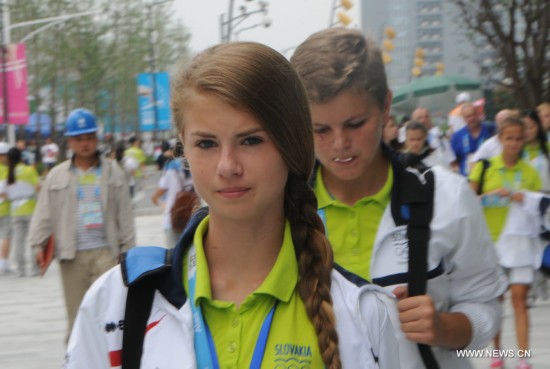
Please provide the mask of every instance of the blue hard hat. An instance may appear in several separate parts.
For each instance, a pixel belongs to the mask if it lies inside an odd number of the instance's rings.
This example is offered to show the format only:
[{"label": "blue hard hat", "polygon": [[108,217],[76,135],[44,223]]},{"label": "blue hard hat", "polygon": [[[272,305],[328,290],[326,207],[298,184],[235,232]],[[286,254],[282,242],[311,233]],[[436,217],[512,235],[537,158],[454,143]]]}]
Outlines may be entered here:
[{"label": "blue hard hat", "polygon": [[66,126],[66,131],[65,136],[75,136],[90,133],[96,132],[98,128],[95,116],[89,111],[85,109],[80,108],[72,111],[69,115],[67,119]]}]

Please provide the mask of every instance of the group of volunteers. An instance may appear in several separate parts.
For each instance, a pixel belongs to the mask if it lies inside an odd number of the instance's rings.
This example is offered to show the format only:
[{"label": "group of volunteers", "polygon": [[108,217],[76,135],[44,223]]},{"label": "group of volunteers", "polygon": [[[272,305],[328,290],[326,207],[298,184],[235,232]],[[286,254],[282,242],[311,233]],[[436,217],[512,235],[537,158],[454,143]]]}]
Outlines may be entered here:
[{"label": "group of volunteers", "polygon": [[0,275],[12,272],[10,264],[10,248],[13,252],[13,259],[17,265],[15,272],[17,276],[34,276],[39,273],[37,265],[33,262],[28,260],[26,241],[31,217],[34,211],[37,193],[39,189],[40,175],[36,168],[37,158],[36,152],[40,152],[40,161],[43,167],[42,174],[45,175],[57,162],[59,147],[49,137],[43,146],[34,150],[28,146],[24,140],[18,140],[14,147],[5,142],[0,142]]},{"label": "group of volunteers", "polygon": [[[70,330],[85,292],[100,275],[117,264],[121,252],[134,246],[134,221],[126,174],[120,166],[99,153],[97,133],[98,126],[95,116],[88,110],[76,109],[67,117],[65,137],[73,154],[70,159],[56,165],[48,165],[46,178],[41,182],[35,166],[23,164],[22,151],[17,147],[10,148],[7,143],[0,143],[0,206],[1,210],[0,231],[2,238],[2,255],[1,266],[5,272],[9,267],[8,255],[10,240],[12,239],[18,275],[36,275],[40,272],[44,273],[52,256],[46,249],[52,239],[55,246],[54,254],[59,263],[68,321]],[[25,251],[28,247],[32,250],[30,258],[25,258]]]},{"label": "group of volunteers", "polygon": [[[544,251],[549,242],[544,220],[548,205],[544,205],[550,190],[550,161],[548,140],[550,129],[550,103],[542,103],[535,109],[522,112],[512,109],[503,109],[496,114],[494,125],[482,121],[479,111],[470,103],[463,101],[457,110],[460,115],[453,115],[450,140],[441,134],[438,127],[433,128],[428,109],[421,107],[412,112],[411,119],[402,128],[406,135],[399,141],[399,126],[394,119],[388,120],[384,127],[384,140],[399,156],[406,157],[407,153],[412,153],[426,166],[444,168],[459,172],[469,179],[471,189],[478,196],[492,241],[497,252],[498,263],[506,272],[514,314],[517,345],[518,350],[529,350],[529,294],[535,298],[540,294],[544,299],[548,298],[547,277],[538,271],[541,266]],[[505,364],[503,357],[493,357],[490,368],[503,368]],[[517,369],[529,369],[532,365],[526,360],[519,360]],[[501,350],[500,333],[494,338],[494,349]],[[461,115],[465,124],[461,127],[457,125],[457,118]]]},{"label": "group of volunteers", "polygon": [[[509,287],[485,221],[483,209],[467,178],[435,164],[432,168],[421,160],[405,159],[384,142],[385,123],[390,121],[392,93],[388,86],[380,49],[357,30],[333,28],[314,33],[297,48],[290,61],[269,47],[249,41],[212,46],[178,68],[172,76],[172,112],[195,191],[208,206],[197,209],[182,234],[171,235],[176,248],[136,247],[123,254],[119,264],[96,280],[83,298],[70,335],[64,368],[346,368],[457,368],[472,368],[468,359],[457,356],[457,349],[484,349],[500,330],[502,311],[501,298]],[[108,232],[114,225],[130,218],[131,210],[112,200],[98,207],[113,206],[120,218],[101,219],[111,260],[132,245],[134,232]],[[106,164],[90,155],[82,167],[77,155],[63,170],[86,176],[95,172],[103,180]],[[56,201],[75,202],[79,197],[58,194],[64,184],[51,180],[59,165],[47,178],[49,196],[39,197],[38,206]],[[80,246],[90,240],[86,234],[65,240],[61,263],[72,264]],[[42,224],[63,221],[58,217],[33,221],[31,227],[45,230],[32,243],[39,251],[51,230]],[[97,199],[88,199],[94,206],[83,206],[82,219],[97,219]],[[110,196],[127,189],[127,183],[118,184],[116,177],[106,183]]]},{"label": "group of volunteers", "polygon": [[23,152],[17,147],[12,147],[4,142],[0,142],[0,275],[10,272],[10,251],[14,252],[14,259],[17,264],[16,274],[22,277],[28,275],[33,276],[38,274],[38,267],[31,258],[30,263],[26,255],[27,250],[26,242],[30,221],[36,205],[36,197],[39,187],[40,177],[34,166],[28,165],[23,162]]}]

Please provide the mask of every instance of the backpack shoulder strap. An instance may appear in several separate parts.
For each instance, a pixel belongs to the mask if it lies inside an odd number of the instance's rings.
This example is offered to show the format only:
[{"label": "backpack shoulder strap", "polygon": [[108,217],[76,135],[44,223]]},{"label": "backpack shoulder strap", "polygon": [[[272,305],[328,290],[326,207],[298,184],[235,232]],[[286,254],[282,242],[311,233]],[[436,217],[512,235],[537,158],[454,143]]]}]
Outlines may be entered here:
[{"label": "backpack shoulder strap", "polygon": [[140,367],[143,350],[143,344],[147,326],[147,322],[150,315],[156,288],[155,278],[145,278],[129,286],[126,303],[124,323],[122,351],[122,369],[139,369]]},{"label": "backpack shoulder strap", "polygon": [[155,292],[160,284],[161,279],[170,268],[172,249],[167,249],[156,247],[137,247],[124,254],[121,263],[123,279],[128,288],[128,292],[126,301],[122,348],[122,369],[140,369],[144,338],[147,328],[147,322],[151,312]]},{"label": "backpack shoulder strap", "polygon": [[478,196],[482,194],[483,193],[483,189],[486,173],[487,170],[490,165],[490,162],[486,159],[482,159],[480,160],[482,163],[482,169],[479,182],[477,193]]},{"label": "backpack shoulder strap", "polygon": [[[427,285],[428,257],[428,249],[430,237],[430,225],[433,215],[433,209],[435,185],[435,180],[433,172],[430,169],[422,173],[418,170],[410,167],[401,171],[400,175],[401,203],[408,208],[409,217],[407,227],[407,234],[409,249],[408,274],[408,290],[409,296],[415,296],[425,294]],[[431,349],[428,345],[418,344],[419,351],[425,366],[428,369],[439,369],[439,366]]]},{"label": "backpack shoulder strap", "polygon": [[430,225],[433,214],[434,176],[433,171],[427,171],[422,174],[413,171],[405,170],[402,174],[400,183],[402,204],[408,207],[409,217],[407,227],[407,236],[409,243],[409,262],[408,267],[409,295],[414,296],[426,293],[426,281],[428,265],[428,246],[430,238]]}]

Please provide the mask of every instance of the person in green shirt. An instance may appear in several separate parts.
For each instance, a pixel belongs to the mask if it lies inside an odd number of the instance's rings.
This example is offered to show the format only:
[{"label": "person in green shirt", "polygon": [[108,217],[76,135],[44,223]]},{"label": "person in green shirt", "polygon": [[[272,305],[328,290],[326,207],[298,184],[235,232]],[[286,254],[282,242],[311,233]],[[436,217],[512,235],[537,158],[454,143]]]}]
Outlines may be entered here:
[{"label": "person in green shirt", "polygon": [[[489,229],[494,242],[499,246],[500,236],[508,219],[510,204],[514,202],[523,203],[523,195],[522,190],[541,191],[542,183],[536,169],[521,159],[522,153],[525,143],[525,125],[522,120],[515,118],[507,118],[502,123],[499,133],[499,139],[502,145],[502,153],[491,159],[482,179],[483,162],[479,162],[475,165],[470,175],[471,186],[474,192],[481,193],[480,197]],[[519,350],[528,350],[528,343],[529,321],[527,306],[527,298],[530,286],[534,279],[534,268],[529,265],[516,265],[518,266],[503,265],[508,272],[512,304],[514,309],[517,344]],[[500,358],[494,358],[492,368],[504,368],[504,361]],[[525,361],[521,361],[516,368],[527,369],[532,367]],[[495,349],[500,351],[500,335],[496,335],[494,342]],[[501,263],[508,258],[504,251],[500,251],[499,258]]]},{"label": "person in green shirt", "polygon": [[10,204],[7,195],[8,160],[6,155],[10,148],[10,145],[4,142],[0,142],[0,275],[9,272],[9,257],[11,233],[10,208]]},{"label": "person in green shirt", "polygon": [[[335,261],[344,268],[392,292],[398,299],[387,301],[398,342],[402,368],[419,369],[428,355],[421,355],[418,344],[429,345],[441,368],[452,369],[471,368],[467,359],[457,357],[454,349],[486,347],[499,328],[501,307],[497,299],[506,287],[488,234],[480,207],[466,180],[437,165],[430,169],[410,167],[398,159],[382,141],[383,126],[390,116],[392,93],[388,85],[381,51],[373,40],[364,36],[359,30],[334,27],[314,33],[297,47],[291,59],[305,86],[312,115],[317,169],[311,183],[318,200],[318,212],[324,221],[326,232],[334,252]],[[414,223],[412,211],[402,202],[405,172],[414,174],[420,182],[427,183],[425,175],[433,174],[434,181],[432,218],[426,260],[412,261],[426,264],[426,292],[413,296],[414,288],[409,282],[409,247],[408,226]]]},{"label": "person in green shirt", "polygon": [[[259,368],[400,369],[395,339],[383,299],[389,295],[348,272],[344,273],[334,265],[332,251],[323,231],[323,224],[316,212],[316,200],[308,181],[314,165],[314,149],[310,115],[305,92],[298,76],[284,56],[264,45],[244,42],[219,45],[203,51],[189,64],[182,64],[172,81],[171,105],[195,188],[209,208],[198,211],[175,248],[170,281],[171,290],[183,294],[183,307],[175,309],[165,301],[161,306],[155,293],[150,319],[155,319],[160,307],[163,316],[145,336],[141,360],[147,367],[172,368]],[[98,323],[97,316],[118,320],[121,295],[124,299],[121,271],[133,271],[143,263],[132,264],[133,256],[156,248],[136,248],[125,257],[122,268],[112,270],[94,284],[83,301],[68,347],[66,369],[104,368],[118,366],[118,360],[107,361],[119,354],[122,335],[116,328],[106,333],[104,324]],[[103,292],[112,291],[112,299],[105,299]],[[154,271],[148,270],[142,277],[151,276]]]},{"label": "person in green shirt", "polygon": [[[31,276],[38,275],[38,266],[33,257],[27,262],[25,260],[25,256],[27,245],[27,237],[31,220],[36,204],[36,200],[39,181],[39,174],[33,166],[27,165],[22,162],[22,152],[16,148],[12,148],[7,152],[8,162],[7,195],[10,202],[15,258],[17,265],[17,275],[22,277],[27,273]],[[28,263],[28,272],[25,267]]]}]

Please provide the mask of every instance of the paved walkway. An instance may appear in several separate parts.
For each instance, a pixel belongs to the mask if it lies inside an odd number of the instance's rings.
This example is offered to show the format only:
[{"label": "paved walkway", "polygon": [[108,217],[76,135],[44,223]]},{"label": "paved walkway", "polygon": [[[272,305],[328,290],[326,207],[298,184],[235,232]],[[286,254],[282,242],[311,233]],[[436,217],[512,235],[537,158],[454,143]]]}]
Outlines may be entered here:
[{"label": "paved walkway", "polygon": [[[59,369],[63,360],[66,320],[58,269],[58,265],[54,262],[44,278],[17,278],[13,276],[0,276],[0,369]],[[531,341],[532,362],[534,369],[550,369],[550,301],[538,301],[530,311],[532,326]],[[161,215],[141,216],[136,218],[137,240],[138,245],[162,245],[164,237],[161,228]],[[507,300],[503,332],[503,349],[515,349],[515,340],[513,326],[513,315]],[[489,368],[489,359],[473,359],[475,369]],[[515,368],[510,360],[509,369]]]}]

